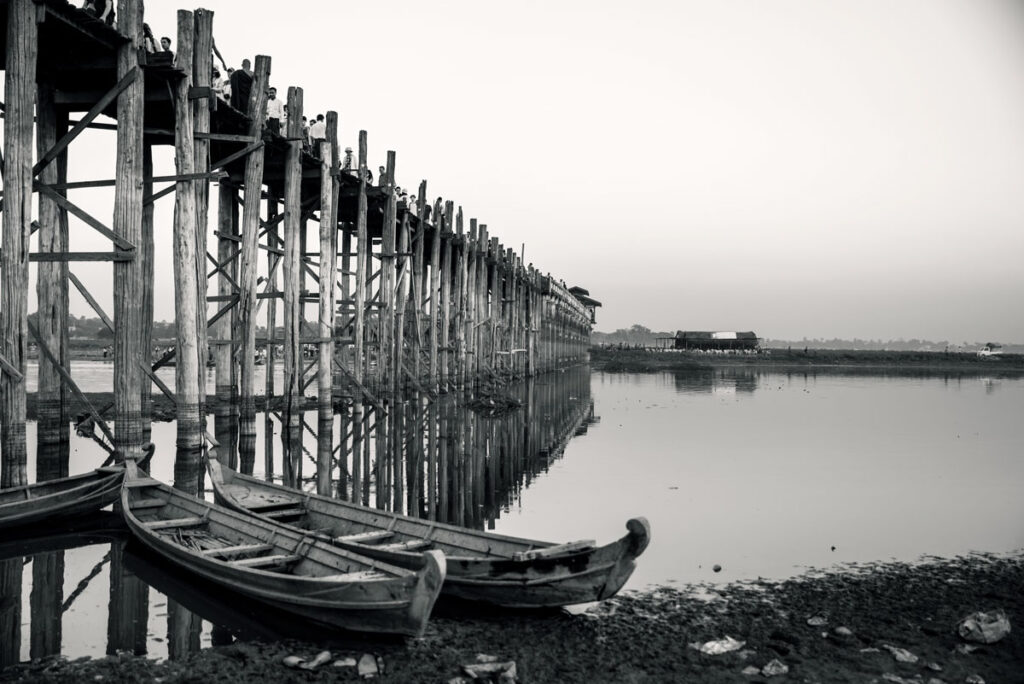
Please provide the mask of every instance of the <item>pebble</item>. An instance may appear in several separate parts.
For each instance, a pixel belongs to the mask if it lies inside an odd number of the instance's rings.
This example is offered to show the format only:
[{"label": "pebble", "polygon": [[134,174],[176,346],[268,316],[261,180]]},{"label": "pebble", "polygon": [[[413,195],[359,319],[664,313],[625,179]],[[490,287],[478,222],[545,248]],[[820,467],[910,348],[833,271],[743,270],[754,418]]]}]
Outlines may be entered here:
[{"label": "pebble", "polygon": [[965,678],[965,684],[985,684],[985,680],[981,676],[977,674],[972,674]]},{"label": "pebble", "polygon": [[926,668],[936,672],[940,672],[944,670],[941,665],[936,662],[932,661],[925,664]]},{"label": "pebble", "polygon": [[354,667],[358,664],[355,658],[348,657],[343,659],[335,660],[333,664],[334,667]]},{"label": "pebble", "polygon": [[760,674],[760,669],[755,666],[748,666],[742,670],[742,674],[749,676],[756,676]]},{"label": "pebble", "polygon": [[788,666],[778,659],[773,659],[766,664],[761,670],[761,674],[766,677],[770,677],[785,674],[789,672]]},{"label": "pebble", "polygon": [[886,649],[898,662],[911,663],[909,664],[918,663],[919,657],[904,649],[889,645],[882,644],[882,648]]},{"label": "pebble", "polygon": [[839,626],[834,629],[834,633],[838,636],[845,637],[853,637],[853,632],[848,628],[844,626]]},{"label": "pebble", "polygon": [[814,627],[820,627],[825,626],[828,622],[827,618],[820,616],[813,616],[807,620],[807,625]]}]

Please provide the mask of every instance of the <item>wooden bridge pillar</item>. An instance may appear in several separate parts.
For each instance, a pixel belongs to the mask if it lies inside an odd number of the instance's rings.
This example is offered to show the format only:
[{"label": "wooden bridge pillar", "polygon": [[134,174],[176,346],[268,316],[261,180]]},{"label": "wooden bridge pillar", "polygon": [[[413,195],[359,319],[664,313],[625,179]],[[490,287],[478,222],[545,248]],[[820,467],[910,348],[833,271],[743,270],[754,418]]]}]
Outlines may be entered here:
[{"label": "wooden bridge pillar", "polygon": [[467,258],[466,239],[464,228],[462,207],[460,206],[456,214],[456,242],[458,249],[454,256],[456,272],[456,285],[454,305],[456,312],[456,317],[454,323],[455,345],[456,354],[455,361],[455,384],[457,391],[464,391],[466,378],[466,295],[467,273]]},{"label": "wooden bridge pillar", "polygon": [[[197,315],[199,376],[198,387],[200,429],[205,431],[206,419],[206,386],[205,377],[209,356],[209,335],[207,323],[207,303],[208,281],[206,277],[209,200],[209,180],[205,178],[193,182],[196,210],[196,259],[195,266],[198,289],[197,294]],[[194,13],[193,33],[194,43],[192,70],[192,84],[196,89],[211,88],[213,56],[213,11],[198,8]],[[215,103],[215,96],[211,93],[207,96],[193,100],[193,131],[198,134],[193,143],[194,171],[198,173],[208,173],[210,169],[210,142],[205,136],[210,130],[211,108]]]},{"label": "wooden bridge pillar", "polygon": [[113,231],[117,236],[136,247],[132,260],[114,262],[114,318],[115,322],[114,358],[115,446],[123,458],[139,459],[142,455],[143,439],[141,412],[142,363],[149,364],[149,354],[141,348],[141,310],[139,305],[143,294],[143,264],[137,248],[142,239],[143,189],[143,140],[144,80],[138,70],[138,52],[142,46],[143,9],[141,0],[118,0],[118,29],[131,40],[118,48],[117,73],[119,80],[134,71],[138,76],[117,97],[117,161]]},{"label": "wooden bridge pillar", "polygon": [[321,178],[320,221],[319,309],[318,408],[317,492],[322,495],[330,497],[333,450],[332,438],[333,430],[333,374],[335,319],[335,290],[337,278],[337,249],[336,245],[337,225],[333,206],[334,180],[332,173],[334,166],[332,141],[320,142]]},{"label": "wooden bridge pillar", "polygon": [[395,151],[387,151],[386,177],[381,179],[381,186],[384,191],[384,212],[382,230],[381,257],[381,274],[378,287],[379,310],[378,357],[378,379],[383,387],[389,387],[396,371],[390,366],[394,363],[391,347],[394,342],[395,309],[396,241],[397,200],[395,192]]},{"label": "wooden bridge pillar", "polygon": [[450,352],[450,327],[452,280],[452,240],[453,232],[452,228],[454,207],[453,201],[447,201],[445,205],[444,222],[444,228],[441,238],[440,291],[440,305],[439,382],[441,388],[447,392],[450,372],[450,360],[454,357]]},{"label": "wooden bridge pillar", "polygon": [[303,360],[300,330],[300,287],[302,274],[300,236],[303,220],[301,202],[301,120],[303,108],[303,90],[298,87],[289,87],[287,96],[288,118],[287,135],[289,139],[285,161],[284,198],[284,218],[283,227],[285,244],[284,267],[284,356],[285,400],[282,414],[286,427],[285,475],[287,483],[294,484],[295,471],[289,467],[301,463],[301,433],[302,399],[301,388]]},{"label": "wooden bridge pillar", "polygon": [[[260,147],[246,155],[239,272],[239,301],[237,305],[236,330],[232,336],[237,346],[239,373],[239,455],[243,460],[255,454],[256,426],[255,422],[254,373],[256,326],[258,237],[264,164],[264,150]],[[253,83],[247,110],[249,120],[248,137],[253,143],[261,140],[266,108],[266,91],[271,62],[269,56],[257,55]]]},{"label": "wooden bridge pillar", "polygon": [[[37,402],[38,423],[37,480],[68,476],[70,413],[63,381],[54,363],[44,354],[40,354]],[[68,369],[68,263],[64,261],[38,263],[37,274],[38,329],[43,342],[52,350],[61,366]],[[37,92],[37,150],[40,157],[50,150],[67,131],[68,118],[66,110],[56,108],[54,101],[54,87],[40,83]],[[39,194],[39,252],[60,253],[68,251],[68,231],[67,212],[48,195]],[[67,155],[66,150],[40,172],[39,181],[48,185],[67,182]]]},{"label": "wooden bridge pillar", "polygon": [[[4,123],[4,190],[2,248],[0,267],[0,326],[2,341],[0,348],[0,450],[3,456],[0,471],[0,488],[27,483],[27,451],[25,425],[27,415],[25,383],[27,348],[27,301],[32,208],[33,155],[32,150],[36,62],[38,45],[35,6],[31,0],[12,0],[8,5],[8,19],[5,88],[6,109]],[[18,565],[18,581],[22,576]]]},{"label": "wooden bridge pillar", "polygon": [[438,200],[434,206],[432,217],[434,224],[432,234],[430,254],[429,275],[430,280],[429,291],[426,298],[430,302],[429,315],[429,385],[433,392],[437,393],[439,385],[439,371],[438,364],[439,340],[438,328],[440,288],[440,255],[441,233],[444,220],[441,212],[442,206]]},{"label": "wooden bridge pillar", "polygon": [[[177,457],[175,465],[175,486],[193,494],[197,494],[200,452],[203,445],[202,422],[200,416],[200,381],[205,370],[200,364],[199,334],[199,284],[197,280],[198,247],[197,242],[196,194],[193,180],[179,180],[176,184],[174,218],[174,264],[176,340]],[[195,168],[192,107],[189,97],[192,70],[194,27],[192,12],[179,10],[175,65],[186,73],[178,80],[173,91],[175,115],[175,164],[178,176],[193,175]]]}]

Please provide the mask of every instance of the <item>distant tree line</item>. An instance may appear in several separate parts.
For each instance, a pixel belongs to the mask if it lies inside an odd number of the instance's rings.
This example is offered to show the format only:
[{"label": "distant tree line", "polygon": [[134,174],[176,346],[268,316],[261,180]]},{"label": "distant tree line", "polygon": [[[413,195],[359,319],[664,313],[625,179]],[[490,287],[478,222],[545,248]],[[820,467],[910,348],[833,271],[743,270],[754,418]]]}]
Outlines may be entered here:
[{"label": "distant tree line", "polygon": [[[931,341],[914,338],[907,340],[902,339],[890,340],[873,339],[811,338],[804,337],[798,340],[790,340],[771,338],[764,338],[761,345],[766,348],[787,348],[871,350],[912,351],[978,351],[991,341],[975,342]],[[658,343],[659,338],[670,338],[675,336],[676,331],[654,331],[642,325],[635,324],[628,328],[621,328],[610,333],[595,331],[591,333],[591,340],[594,345],[611,344],[639,345],[651,347],[664,346],[665,342]],[[1001,343],[1002,352],[1010,353],[1024,353],[1024,344]]]}]

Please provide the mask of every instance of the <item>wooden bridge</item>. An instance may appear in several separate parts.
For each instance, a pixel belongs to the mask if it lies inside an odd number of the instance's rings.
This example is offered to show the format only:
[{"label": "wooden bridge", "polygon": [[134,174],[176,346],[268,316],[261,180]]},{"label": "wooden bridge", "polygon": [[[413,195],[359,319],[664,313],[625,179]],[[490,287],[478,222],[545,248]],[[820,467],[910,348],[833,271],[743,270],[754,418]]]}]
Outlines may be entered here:
[{"label": "wooden bridge", "polygon": [[[386,414],[388,404],[409,388],[418,392],[471,391],[482,382],[503,382],[585,361],[595,301],[575,296],[559,280],[540,273],[451,201],[428,207],[426,183],[420,183],[415,212],[395,195],[395,152],[387,152],[386,174],[375,187],[367,183],[367,134],[358,132],[358,168],[341,168],[336,112],[327,113],[327,137],[311,155],[302,142],[303,89],[287,88],[288,126],[279,136],[264,127],[271,58],[257,55],[247,111],[236,111],[212,91],[213,12],[178,11],[176,51],[171,64],[144,50],[142,2],[118,0],[116,29],[61,0],[1,0],[0,5],[5,73],[2,266],[0,270],[0,414],[3,487],[26,482],[26,356],[30,340],[39,345],[39,443],[68,451],[69,393],[86,406],[107,450],[136,459],[149,439],[152,384],[176,402],[178,460],[198,459],[206,438],[204,372],[210,355],[215,366],[217,403],[236,407],[240,426],[239,451],[252,456],[256,439],[255,368],[260,344],[268,350],[265,397],[278,397],[287,443],[301,450],[303,390],[315,381],[319,418],[318,489],[329,492],[332,452],[330,435],[336,397],[351,399],[352,426],[363,425],[369,413]],[[108,407],[90,405],[71,375],[68,353],[68,283],[77,288],[114,333],[114,403]],[[154,299],[154,207],[167,195],[174,195],[173,244],[174,280],[177,345],[154,365],[150,356]],[[67,158],[85,129],[108,130],[116,140],[116,167],[107,179],[67,182]],[[108,315],[68,267],[75,261],[111,261],[114,281],[113,313]],[[112,187],[112,217],[93,217],[73,202],[71,190]],[[110,252],[70,252],[68,214],[77,218],[76,230],[93,230],[110,240]],[[176,174],[153,177],[152,146],[174,145]],[[29,262],[37,262],[38,328],[28,321]],[[174,356],[175,387],[165,387],[154,372]],[[216,184],[216,228],[210,236],[210,183]],[[273,369],[279,355],[284,367],[284,388],[275,388]],[[38,466],[56,477],[68,466]],[[263,318],[268,336],[257,339],[257,323]],[[311,221],[320,239],[306,240]],[[276,299],[283,299],[283,320],[278,320],[276,303]],[[310,344],[319,352],[310,359],[303,351]],[[102,113],[117,124],[96,121]],[[38,220],[31,216],[38,195]]]}]

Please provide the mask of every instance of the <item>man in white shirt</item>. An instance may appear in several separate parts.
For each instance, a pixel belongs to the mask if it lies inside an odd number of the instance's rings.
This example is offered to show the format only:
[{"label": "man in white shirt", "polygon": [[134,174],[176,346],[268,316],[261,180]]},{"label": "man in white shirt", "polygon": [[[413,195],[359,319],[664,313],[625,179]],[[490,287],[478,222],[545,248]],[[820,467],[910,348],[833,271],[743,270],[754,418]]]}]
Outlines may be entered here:
[{"label": "man in white shirt", "polygon": [[270,87],[268,91],[268,98],[266,112],[266,120],[267,128],[273,133],[281,135],[281,124],[285,117],[284,108],[284,103],[276,98],[277,91],[275,87]]},{"label": "man in white shirt", "polygon": [[314,123],[310,126],[309,135],[313,156],[320,157],[320,143],[326,139],[327,132],[325,118],[323,114],[318,114]]}]

